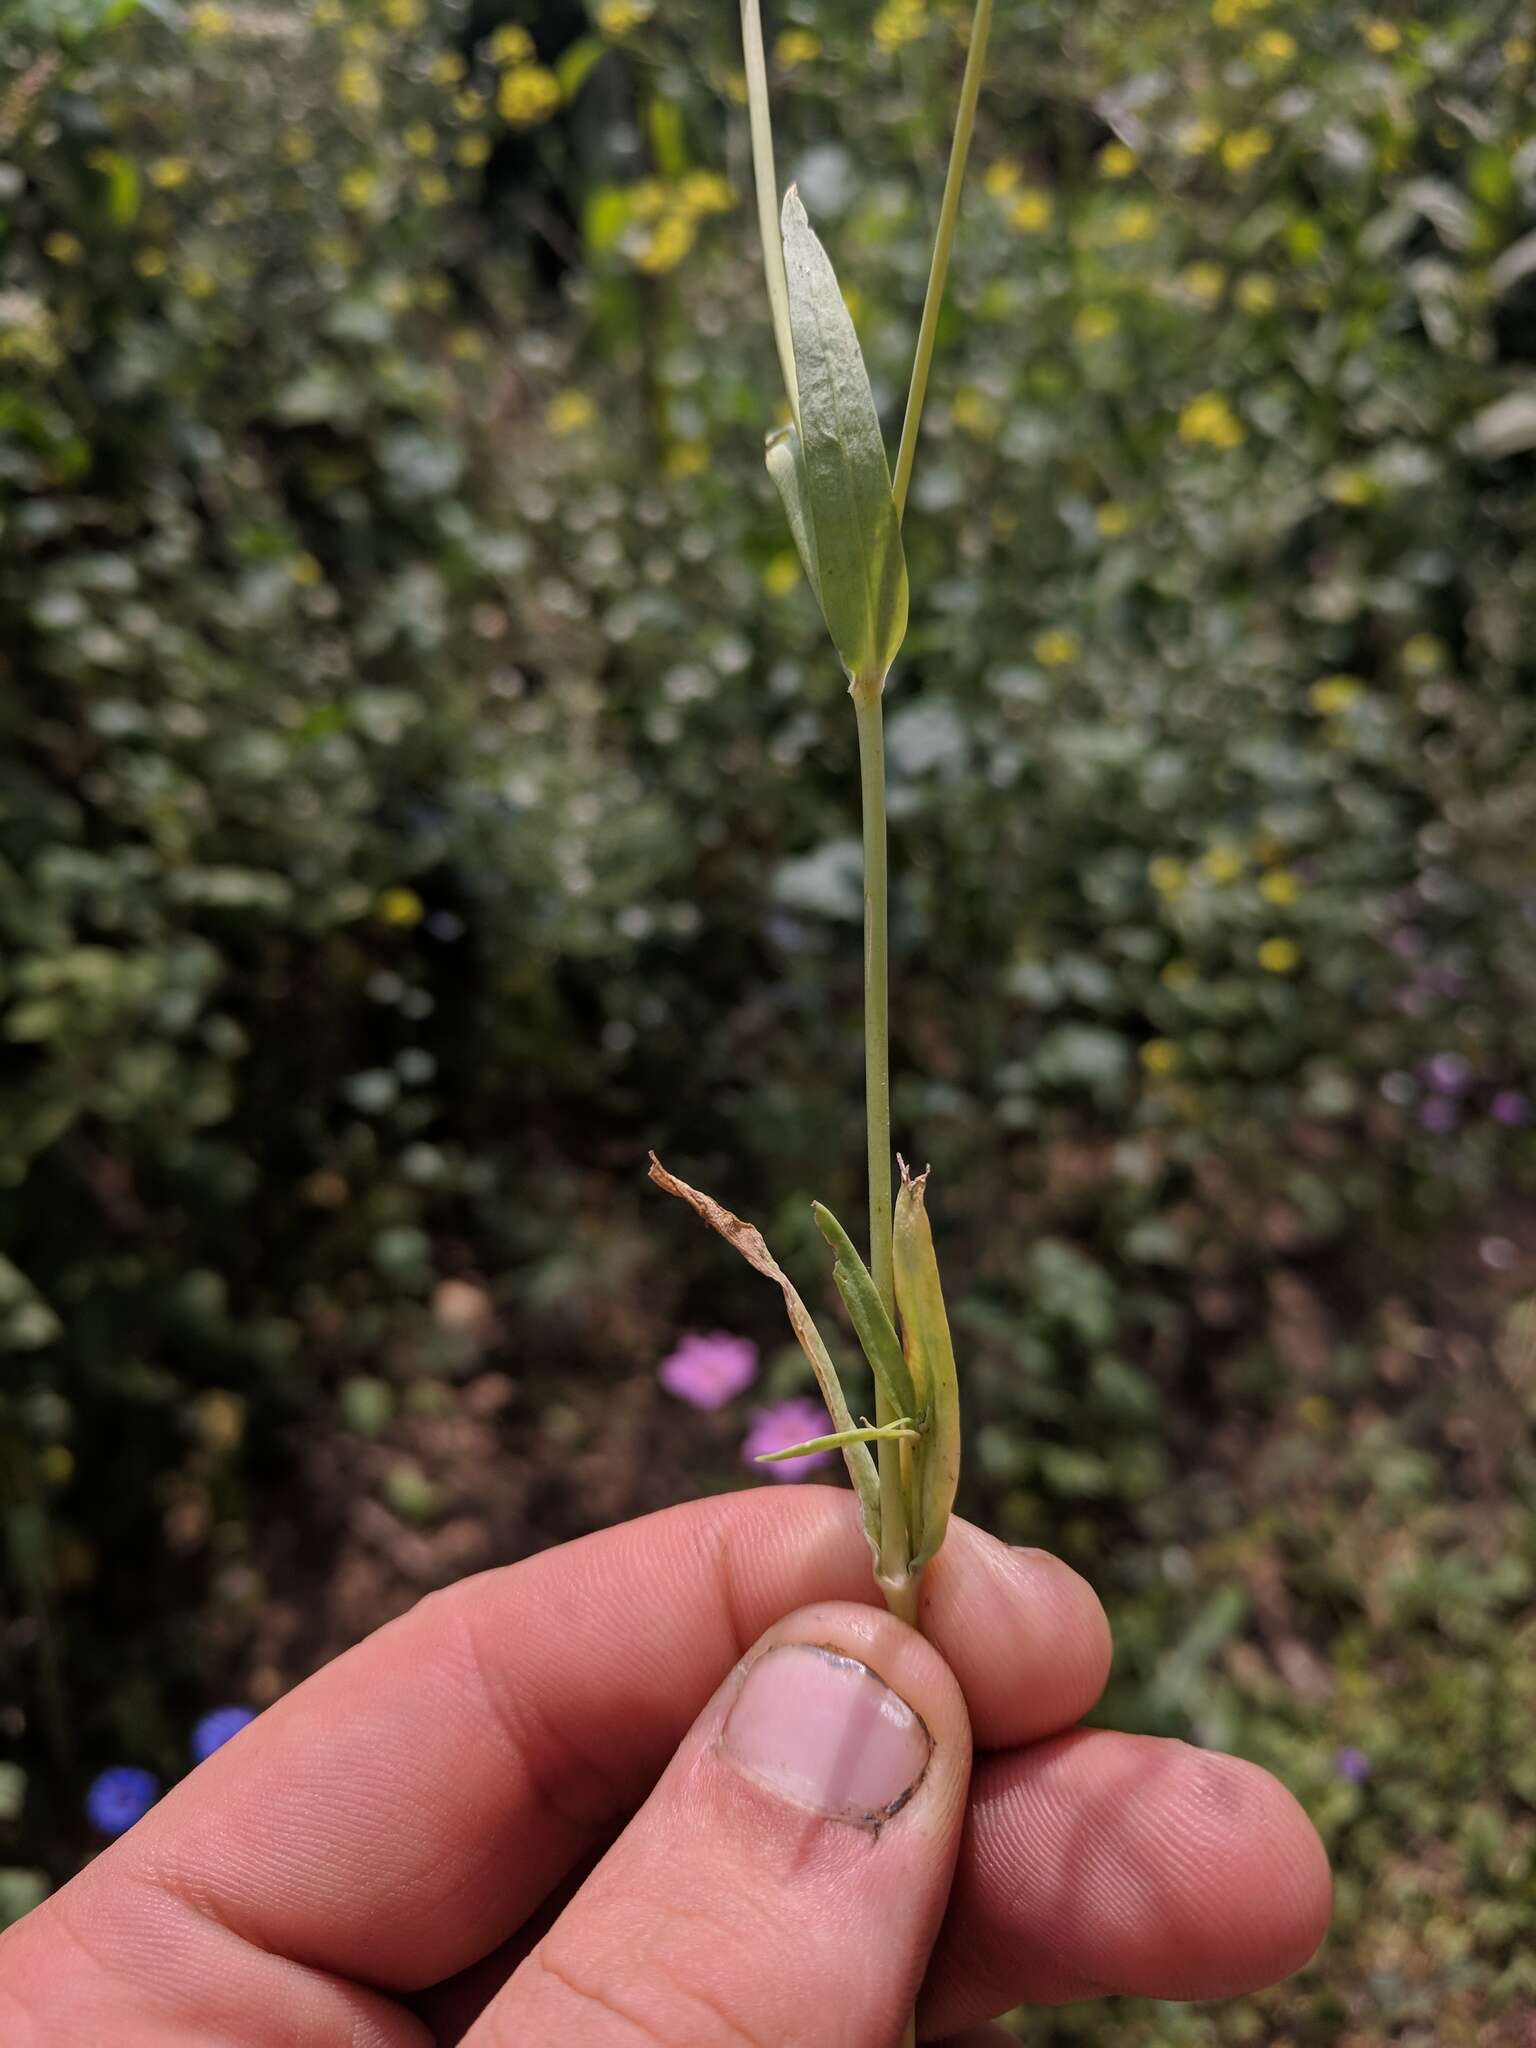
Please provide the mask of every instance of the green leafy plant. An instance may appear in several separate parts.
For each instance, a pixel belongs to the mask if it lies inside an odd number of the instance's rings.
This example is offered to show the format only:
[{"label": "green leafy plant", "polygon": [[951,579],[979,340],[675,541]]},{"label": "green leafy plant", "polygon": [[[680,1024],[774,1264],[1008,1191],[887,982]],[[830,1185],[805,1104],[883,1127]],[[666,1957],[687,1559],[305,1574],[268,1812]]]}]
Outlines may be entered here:
[{"label": "green leafy plant", "polygon": [[789,1316],[836,1426],[831,1434],[772,1455],[781,1458],[840,1447],[857,1493],[879,1583],[892,1611],[915,1623],[923,1569],[941,1545],[959,1478],[960,1424],[954,1355],[925,1202],[926,1176],[901,1165],[901,1188],[893,1212],[888,1011],[886,795],[882,709],[885,684],[908,629],[908,579],[901,531],[985,57],[992,5],[978,0],[893,484],[864,356],[832,265],[793,187],[779,206],[759,0],[743,0],[742,22],[758,211],[769,300],[790,421],[768,439],[767,461],[807,577],[846,675],[858,725],[863,822],[866,1100],[870,1266],[828,1208],[815,1204],[815,1218],[835,1257],[834,1276],[874,1378],[876,1421],[855,1423],[831,1357],[802,1301],[753,1228],[652,1161],[652,1179],[685,1201],[784,1291]]}]

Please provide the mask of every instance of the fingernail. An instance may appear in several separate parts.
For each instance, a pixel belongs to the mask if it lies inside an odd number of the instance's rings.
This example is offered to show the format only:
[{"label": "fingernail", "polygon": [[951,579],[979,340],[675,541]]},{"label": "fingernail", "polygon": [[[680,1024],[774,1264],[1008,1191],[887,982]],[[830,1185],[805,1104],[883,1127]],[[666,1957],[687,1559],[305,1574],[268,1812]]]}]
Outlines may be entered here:
[{"label": "fingernail", "polygon": [[751,1665],[720,1737],[723,1750],[742,1771],[783,1798],[832,1818],[871,1824],[890,1816],[904,1804],[924,1774],[933,1746],[923,1720],[864,1663],[813,1644],[781,1644],[767,1650]]}]

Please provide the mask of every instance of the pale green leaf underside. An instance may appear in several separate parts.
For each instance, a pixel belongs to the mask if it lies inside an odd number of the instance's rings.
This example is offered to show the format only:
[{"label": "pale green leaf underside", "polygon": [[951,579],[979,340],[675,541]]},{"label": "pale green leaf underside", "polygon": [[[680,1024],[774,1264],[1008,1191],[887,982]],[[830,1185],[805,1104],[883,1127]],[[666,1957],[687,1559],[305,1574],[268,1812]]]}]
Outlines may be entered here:
[{"label": "pale green leaf underside", "polygon": [[887,1441],[918,1441],[919,1433],[912,1418],[904,1417],[883,1425],[867,1425],[811,1439],[772,1452],[756,1454],[755,1462],[781,1462],[822,1451],[845,1448],[848,1444]]},{"label": "pale green leaf underside", "polygon": [[814,541],[821,605],[831,638],[852,681],[875,686],[882,683],[905,635],[908,609],[907,573],[884,444],[861,351],[828,256],[810,226],[797,193],[792,187],[783,204],[782,229],[799,404],[804,496]]},{"label": "pale green leaf underside", "polygon": [[940,1279],[924,1197],[927,1174],[912,1177],[903,1161],[893,1229],[894,1283],[907,1357],[919,1403],[927,1409],[927,1425],[914,1454],[914,1508],[912,1534],[912,1569],[919,1572],[941,1545],[957,1489],[961,1449],[957,1373]]},{"label": "pale green leaf underside", "polygon": [[810,518],[807,481],[803,453],[796,428],[789,426],[774,433],[767,442],[766,461],[769,473],[779,493],[805,574],[820,604],[822,598],[815,535]]}]

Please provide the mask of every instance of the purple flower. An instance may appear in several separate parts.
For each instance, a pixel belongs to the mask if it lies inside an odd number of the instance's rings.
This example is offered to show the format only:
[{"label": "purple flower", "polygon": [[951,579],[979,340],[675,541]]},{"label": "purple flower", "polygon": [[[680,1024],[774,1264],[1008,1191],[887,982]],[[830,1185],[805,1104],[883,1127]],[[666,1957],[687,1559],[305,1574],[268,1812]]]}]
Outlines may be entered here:
[{"label": "purple flower", "polygon": [[[830,1433],[831,1425],[822,1403],[814,1397],[795,1396],[755,1411],[742,1446],[743,1461],[751,1466],[759,1457],[813,1437]],[[794,1461],[768,1465],[761,1469],[775,1481],[799,1481],[810,1477],[814,1471],[831,1463],[837,1454],[829,1449],[809,1454]]]},{"label": "purple flower", "polygon": [[227,1705],[210,1711],[198,1720],[191,1731],[189,1746],[194,1762],[201,1762],[256,1718],[253,1709],[240,1705]]},{"label": "purple flower", "polygon": [[1332,1765],[1334,1775],[1356,1785],[1362,1784],[1370,1777],[1372,1770],[1371,1760],[1367,1753],[1358,1747],[1344,1746],[1335,1753]]},{"label": "purple flower", "polygon": [[93,1780],[86,1793],[85,1808],[88,1819],[100,1833],[114,1837],[123,1833],[148,1812],[160,1795],[160,1782],[152,1773],[139,1767],[120,1765],[107,1768]]},{"label": "purple flower", "polygon": [[1463,1094],[1472,1082],[1472,1070],[1465,1058],[1454,1052],[1443,1052],[1435,1055],[1424,1064],[1423,1073],[1431,1088],[1443,1095],[1453,1096]]},{"label": "purple flower", "polygon": [[745,1389],[757,1375],[758,1351],[753,1341],[718,1331],[706,1334],[687,1334],[658,1368],[658,1377],[666,1390],[695,1408],[711,1411],[720,1408]]},{"label": "purple flower", "polygon": [[1528,1097],[1518,1090],[1503,1090],[1495,1095],[1490,1104],[1490,1115],[1500,1124],[1513,1128],[1521,1127],[1531,1120],[1531,1105]]},{"label": "purple flower", "polygon": [[1457,1103],[1443,1096],[1429,1098],[1421,1107],[1418,1114],[1420,1124],[1425,1130],[1438,1135],[1444,1135],[1453,1132],[1459,1126],[1460,1114]]},{"label": "purple flower", "polygon": [[1426,950],[1426,942],[1423,933],[1417,927],[1405,925],[1393,931],[1388,942],[1393,952],[1401,959],[1412,961],[1421,958]]}]

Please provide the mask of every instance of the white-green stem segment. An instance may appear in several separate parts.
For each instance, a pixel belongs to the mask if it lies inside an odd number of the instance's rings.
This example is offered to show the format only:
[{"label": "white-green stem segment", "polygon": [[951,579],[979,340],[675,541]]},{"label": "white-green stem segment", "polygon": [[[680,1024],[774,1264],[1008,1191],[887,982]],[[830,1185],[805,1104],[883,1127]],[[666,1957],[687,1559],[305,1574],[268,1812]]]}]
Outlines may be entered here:
[{"label": "white-green stem segment", "polygon": [[760,236],[774,335],[786,391],[797,430],[800,423],[799,393],[790,322],[789,296],[779,214],[779,203],[759,0],[741,0],[744,62]]},{"label": "white-green stem segment", "polygon": [[[954,238],[960,198],[970,149],[992,18],[992,0],[977,0],[920,326],[907,405],[892,485],[898,520],[904,515]],[[742,0],[755,8],[757,0]]]},{"label": "white-green stem segment", "polygon": [[[855,681],[852,688],[859,742],[864,873],[864,1016],[870,1270],[881,1304],[894,1325],[892,1154],[890,1126],[887,865],[887,833],[881,678]],[[882,1440],[878,1449],[881,1518],[880,1583],[894,1612],[900,1589],[909,1584],[910,1548],[900,1442]],[[877,1382],[877,1422],[894,1420],[888,1399]]]}]

